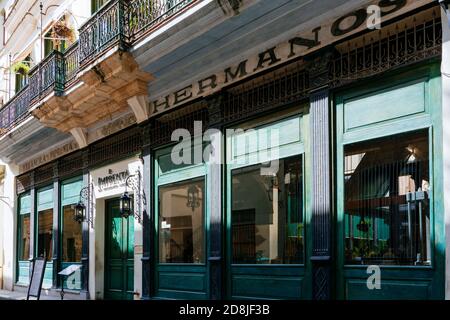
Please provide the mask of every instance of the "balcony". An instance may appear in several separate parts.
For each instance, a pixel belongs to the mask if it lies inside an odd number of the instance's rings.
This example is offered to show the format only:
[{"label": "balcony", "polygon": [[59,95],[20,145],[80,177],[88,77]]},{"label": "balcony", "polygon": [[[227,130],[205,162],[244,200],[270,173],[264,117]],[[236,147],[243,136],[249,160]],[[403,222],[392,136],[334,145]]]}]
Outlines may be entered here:
[{"label": "balcony", "polygon": [[[121,52],[125,52],[159,27],[196,3],[203,0],[112,0],[104,6],[79,29],[79,39],[63,53],[55,51],[37,65],[30,71],[28,84],[10,100],[6,104],[0,111],[0,137],[8,133],[32,112],[45,124],[58,129],[57,122],[67,119],[73,115],[67,111],[66,101],[57,98],[64,96],[74,87],[81,83],[85,83],[88,87],[94,84],[89,74],[90,69],[95,73],[99,73],[95,66],[100,63],[105,55]],[[136,64],[129,61],[126,68],[122,66],[119,74],[115,70],[111,79],[124,85],[134,79],[139,80],[134,86],[139,91],[145,89],[140,82],[149,80],[150,76],[139,71]],[[58,108],[64,111],[49,119],[45,118],[49,115],[49,108],[41,110],[40,105],[50,98],[54,97]],[[78,117],[78,123],[63,127],[63,131],[67,131],[77,125],[86,124],[85,119]],[[117,66],[117,59],[104,64],[104,69],[110,70],[113,65]],[[108,92],[101,84],[95,83],[105,96]],[[109,112],[120,110],[120,105]],[[133,79],[129,77],[130,72],[135,73]],[[98,98],[96,105],[102,101]]]}]

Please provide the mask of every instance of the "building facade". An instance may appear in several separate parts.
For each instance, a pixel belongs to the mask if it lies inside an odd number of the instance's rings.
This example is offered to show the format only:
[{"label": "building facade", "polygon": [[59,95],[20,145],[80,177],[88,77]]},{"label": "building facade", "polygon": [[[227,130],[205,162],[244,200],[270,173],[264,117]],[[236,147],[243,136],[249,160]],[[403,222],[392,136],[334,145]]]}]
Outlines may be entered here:
[{"label": "building facade", "polygon": [[[420,0],[282,1],[253,0],[233,1],[214,0],[48,1],[32,3],[20,1],[3,1],[2,90],[3,103],[0,114],[1,203],[0,277],[4,290],[26,291],[34,259],[42,256],[47,260],[43,286],[46,295],[56,295],[63,288],[75,299],[444,299],[450,297],[449,187],[449,138],[446,125],[450,95],[448,76],[450,32],[445,1]],[[71,265],[76,271],[64,278],[57,274]]]}]

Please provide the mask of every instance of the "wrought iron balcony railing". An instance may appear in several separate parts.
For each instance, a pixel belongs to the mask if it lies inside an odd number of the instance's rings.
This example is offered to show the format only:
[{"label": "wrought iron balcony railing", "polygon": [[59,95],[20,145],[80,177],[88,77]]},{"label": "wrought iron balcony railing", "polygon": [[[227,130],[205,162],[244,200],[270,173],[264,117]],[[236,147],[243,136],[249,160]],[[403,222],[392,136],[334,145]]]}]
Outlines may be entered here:
[{"label": "wrought iron balcony railing", "polygon": [[84,24],[79,28],[79,39],[63,53],[55,51],[33,68],[28,75],[28,84],[0,109],[0,136],[5,134],[28,115],[30,108],[53,91],[55,95],[62,95],[65,89],[77,82],[77,76],[88,64],[102,55],[108,50],[117,46],[119,50],[126,50],[146,36],[150,32],[192,4],[202,0],[111,0],[97,12]]}]

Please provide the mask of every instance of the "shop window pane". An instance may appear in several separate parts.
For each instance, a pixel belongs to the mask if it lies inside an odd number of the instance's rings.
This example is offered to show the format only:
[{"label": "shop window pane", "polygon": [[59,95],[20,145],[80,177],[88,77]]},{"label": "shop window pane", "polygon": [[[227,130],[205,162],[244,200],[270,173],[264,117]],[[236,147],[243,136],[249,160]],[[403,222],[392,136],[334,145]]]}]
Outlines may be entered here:
[{"label": "shop window pane", "polygon": [[279,160],[279,170],[271,175],[261,175],[261,165],[254,166],[232,171],[232,231],[233,263],[238,264],[298,264],[303,263],[304,243],[303,200],[303,173],[301,156]]},{"label": "shop window pane", "polygon": [[422,265],[429,265],[431,260],[429,190],[429,154],[428,135],[426,131],[421,131],[345,146],[345,248],[346,264]]},{"label": "shop window pane", "polygon": [[19,233],[18,256],[18,260],[21,261],[27,261],[30,257],[29,253],[30,249],[30,215],[28,212],[27,214],[23,214],[19,215],[19,228],[20,232]]},{"label": "shop window pane", "polygon": [[74,220],[74,209],[72,205],[68,205],[63,207],[63,237],[62,246],[63,254],[62,258],[63,262],[81,262],[82,244],[82,225]]},{"label": "shop window pane", "polygon": [[204,181],[189,181],[160,187],[159,192],[159,258],[161,263],[204,263],[204,250],[205,246],[204,239]]},{"label": "shop window pane", "polygon": [[52,257],[52,247],[53,225],[53,209],[49,209],[38,212],[38,230],[37,247],[38,251],[37,253],[38,257],[44,256],[47,261],[51,261]]}]

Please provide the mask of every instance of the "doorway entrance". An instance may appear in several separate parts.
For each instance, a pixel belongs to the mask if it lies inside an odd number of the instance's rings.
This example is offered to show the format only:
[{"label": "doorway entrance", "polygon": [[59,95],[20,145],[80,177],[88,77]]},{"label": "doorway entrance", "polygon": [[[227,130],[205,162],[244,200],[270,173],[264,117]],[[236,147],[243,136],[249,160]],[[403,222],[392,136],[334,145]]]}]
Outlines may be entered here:
[{"label": "doorway entrance", "polygon": [[105,282],[104,295],[105,299],[116,300],[132,300],[134,289],[134,224],[133,215],[126,219],[121,217],[119,206],[119,198],[106,200],[105,248]]}]

